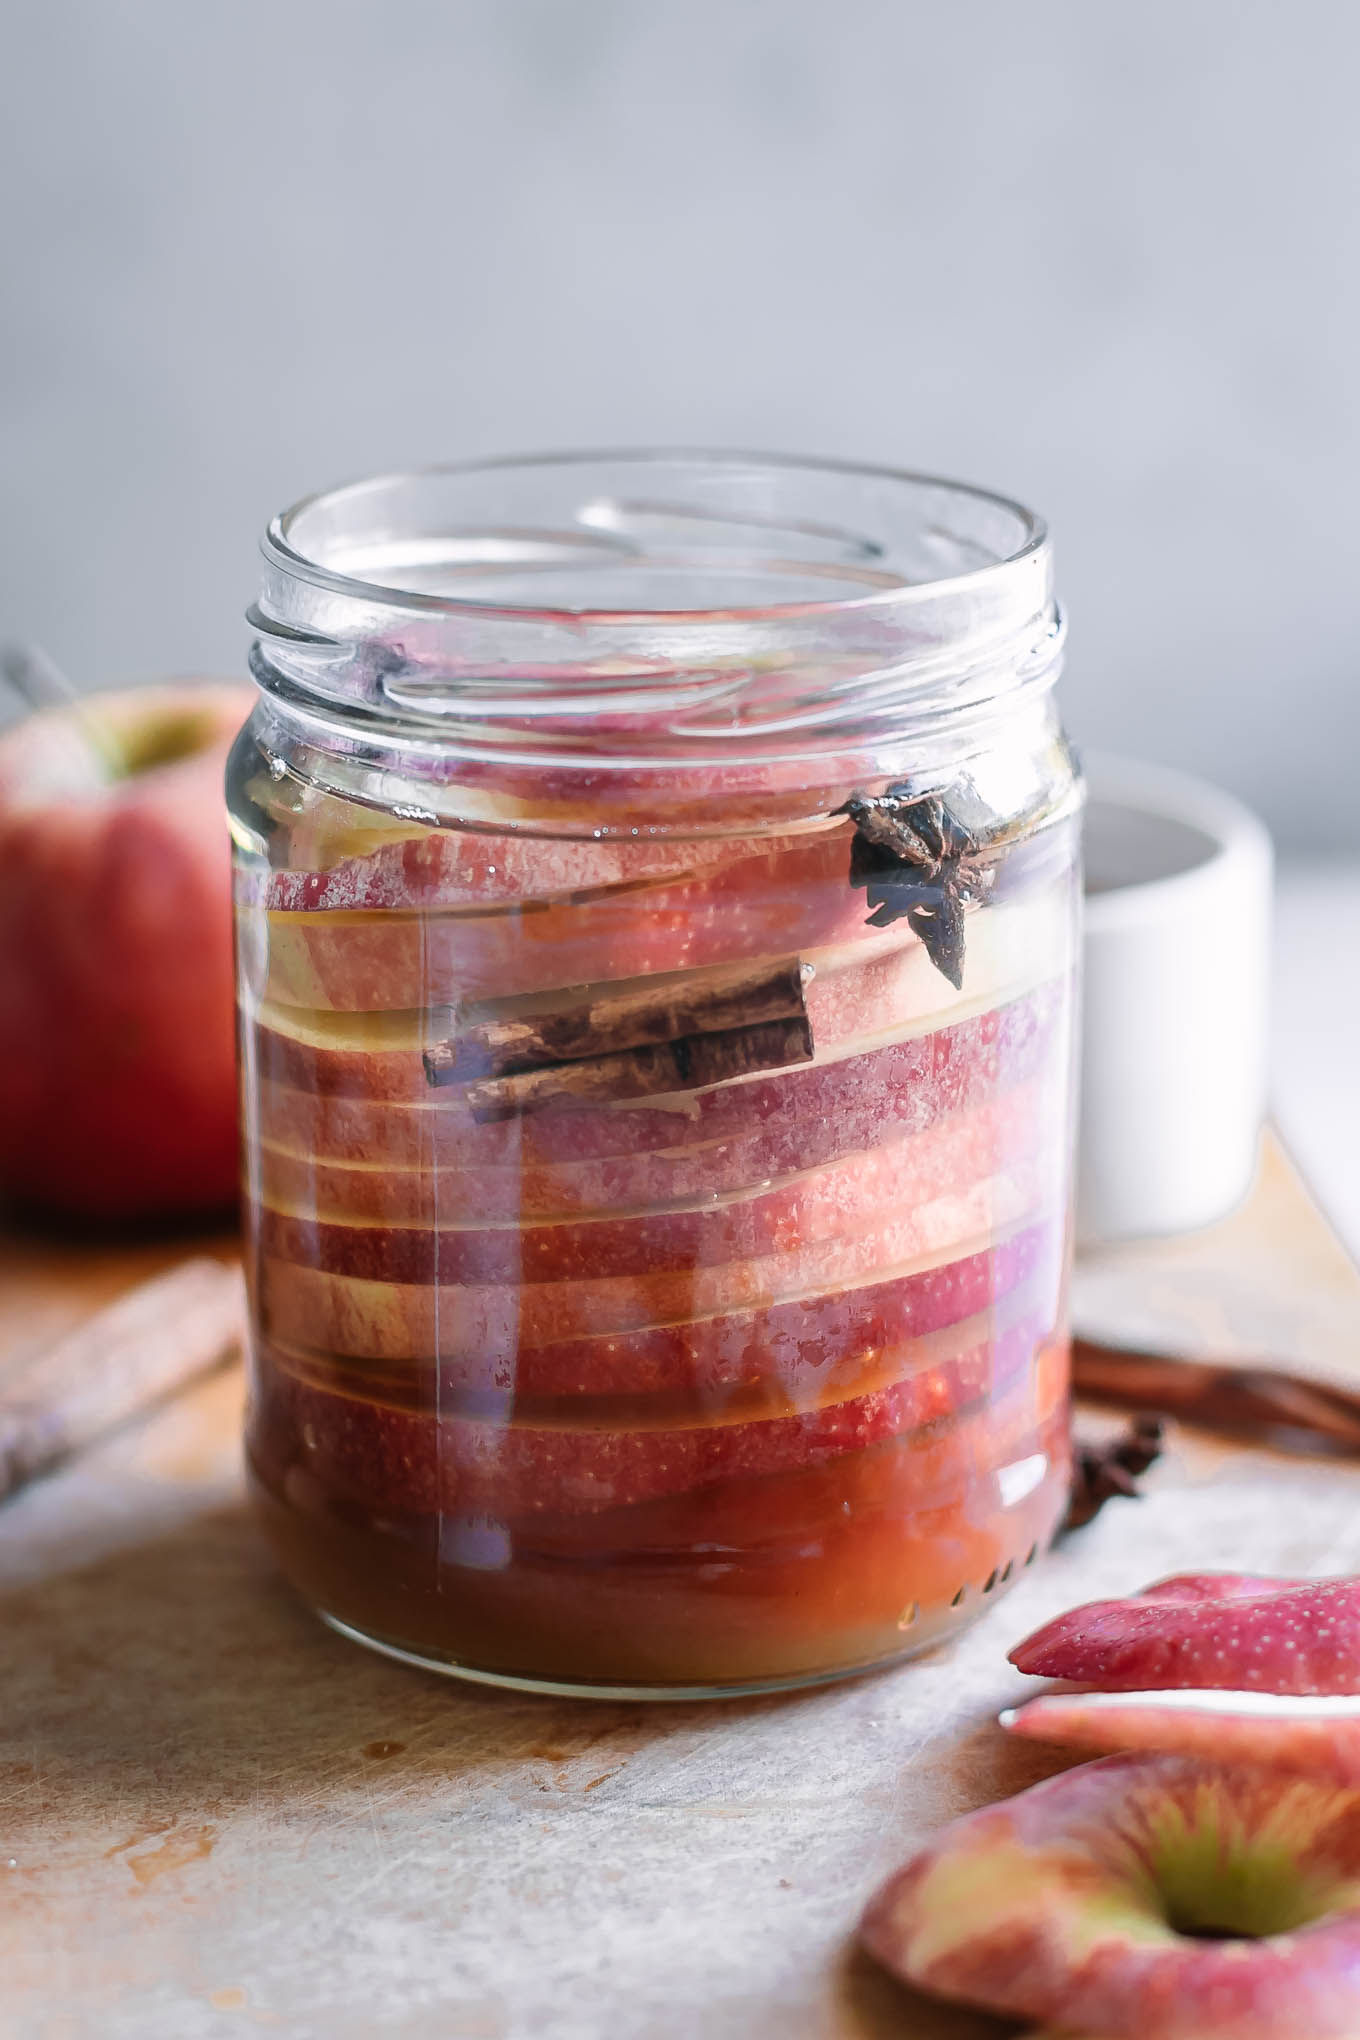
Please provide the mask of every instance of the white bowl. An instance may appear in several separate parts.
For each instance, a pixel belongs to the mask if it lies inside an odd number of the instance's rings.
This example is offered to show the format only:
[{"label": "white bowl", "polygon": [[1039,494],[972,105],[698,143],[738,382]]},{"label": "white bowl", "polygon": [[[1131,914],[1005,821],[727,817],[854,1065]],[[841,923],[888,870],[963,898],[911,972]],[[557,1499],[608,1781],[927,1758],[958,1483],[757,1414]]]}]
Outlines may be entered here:
[{"label": "white bowl", "polygon": [[1193,1230],[1225,1215],[1245,1196],[1254,1178],[1266,1097],[1272,849],[1266,829],[1246,807],[1217,788],[1169,769],[1099,755],[1085,759],[1087,783],[1083,1046],[1078,1170],[1077,1245]]}]

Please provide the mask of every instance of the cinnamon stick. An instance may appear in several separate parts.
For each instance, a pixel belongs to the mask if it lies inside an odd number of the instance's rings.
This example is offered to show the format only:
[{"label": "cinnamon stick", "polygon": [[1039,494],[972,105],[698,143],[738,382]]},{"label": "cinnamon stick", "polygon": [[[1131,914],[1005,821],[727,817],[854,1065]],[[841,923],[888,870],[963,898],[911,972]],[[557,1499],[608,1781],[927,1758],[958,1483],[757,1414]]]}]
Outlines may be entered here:
[{"label": "cinnamon stick", "polygon": [[1076,1338],[1072,1346],[1074,1389],[1095,1400],[1164,1413],[1228,1435],[1262,1440],[1305,1452],[1360,1455],[1360,1395],[1306,1378],[1272,1362],[1195,1360]]},{"label": "cinnamon stick", "polygon": [[239,1354],[245,1338],[245,1300],[241,1271],[206,1258],[196,1258],[131,1290],[55,1344],[0,1379],[0,1501],[106,1435],[124,1422]]},{"label": "cinnamon stick", "polygon": [[811,1027],[805,1013],[800,1015],[712,1033],[695,1033],[675,1040],[516,1072],[500,1078],[469,1084],[466,1094],[474,1119],[481,1124],[502,1121],[554,1105],[575,1106],[698,1089],[738,1076],[810,1062],[814,1054]]},{"label": "cinnamon stick", "polygon": [[621,990],[599,990],[591,997],[544,1012],[512,1007],[505,1001],[466,1002],[458,1011],[454,1036],[424,1054],[427,1081],[439,1085],[496,1078],[566,1062],[588,1060],[699,1035],[724,1033],[765,1023],[795,1020],[805,1015],[802,965],[797,957],[705,974],[671,974]]}]

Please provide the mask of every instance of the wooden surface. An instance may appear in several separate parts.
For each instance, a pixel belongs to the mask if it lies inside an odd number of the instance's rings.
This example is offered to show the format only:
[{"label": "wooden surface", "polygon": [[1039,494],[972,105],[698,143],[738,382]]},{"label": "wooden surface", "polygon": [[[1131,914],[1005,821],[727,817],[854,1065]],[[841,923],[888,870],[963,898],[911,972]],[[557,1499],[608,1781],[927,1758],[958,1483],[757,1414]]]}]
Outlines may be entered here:
[{"label": "wooden surface", "polygon": [[[405,1670],[332,1637],[293,1600],[259,1546],[240,1500],[237,1375],[208,1383],[0,1510],[0,2029],[8,2040],[217,2040],[258,2031],[325,2040],[520,2040],[887,2040],[965,2040],[1004,2029],[910,1999],[851,1953],[849,1933],[872,1885],[943,1819],[1058,1767],[1044,1752],[1007,1744],[993,1718],[1024,1684],[1004,1663],[1008,1644],[1059,1607],[1188,1565],[1311,1573],[1360,1569],[1360,1469],[1179,1439],[1144,1503],[1112,1505],[957,1643],[912,1666],[804,1696],[678,1708],[574,1704],[501,1695]],[[1326,1376],[1360,1378],[1360,1279],[1276,1151],[1248,1210],[1197,1240],[1115,1253],[1079,1272],[1078,1303],[1092,1329],[1198,1340],[1221,1350],[1273,1350]],[[90,1252],[10,1242],[0,1250],[0,1353],[49,1337],[180,1249]]]}]

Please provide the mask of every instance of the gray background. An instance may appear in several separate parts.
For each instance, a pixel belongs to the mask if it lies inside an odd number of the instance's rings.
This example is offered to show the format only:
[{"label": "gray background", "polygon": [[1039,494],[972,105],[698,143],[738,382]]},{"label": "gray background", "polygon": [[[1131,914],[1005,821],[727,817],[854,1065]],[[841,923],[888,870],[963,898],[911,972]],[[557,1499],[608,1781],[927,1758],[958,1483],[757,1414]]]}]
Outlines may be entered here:
[{"label": "gray background", "polygon": [[1037,0],[268,0],[43,0],[7,7],[0,95],[5,360],[0,385],[0,634],[38,637],[83,686],[170,670],[239,668],[258,527],[294,495],[367,470],[493,451],[655,439],[808,450],[939,469],[1020,494],[1051,517],[1073,634],[1065,699],[1078,739],[1187,763],[1255,799],[1288,847],[1359,846],[1356,590],[1360,10],[1345,0]]}]

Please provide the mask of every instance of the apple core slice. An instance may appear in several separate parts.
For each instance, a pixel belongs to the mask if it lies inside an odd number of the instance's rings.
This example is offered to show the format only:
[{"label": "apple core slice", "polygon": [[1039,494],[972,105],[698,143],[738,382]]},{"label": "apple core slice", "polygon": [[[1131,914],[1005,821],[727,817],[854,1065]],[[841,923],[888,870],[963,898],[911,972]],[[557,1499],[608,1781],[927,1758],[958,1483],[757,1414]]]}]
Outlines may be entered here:
[{"label": "apple core slice", "polygon": [[1338,1785],[1360,1788],[1360,1695],[1303,1696],[1203,1689],[1182,1689],[1139,1693],[1082,1693],[1045,1695],[1000,1715],[1001,1725],[1016,1736],[1094,1751],[1149,1751],[1260,1765],[1325,1778]]},{"label": "apple core slice", "polygon": [[1360,1692],[1360,1578],[1304,1580],[1209,1574],[1176,1576],[1127,1598],[1087,1604],[1059,1617],[1023,1641],[1009,1655],[1022,1672],[1125,1691],[1196,1688],[1254,1691],[1277,1695],[1348,1695]]},{"label": "apple core slice", "polygon": [[860,1935],[871,1955],[904,1980],[946,1998],[1012,2016],[1043,2020],[1060,2033],[1126,2040],[1351,2040],[1360,2030],[1360,1792],[1314,1778],[1283,1778],[1271,1770],[1210,1765],[1179,1757],[1134,1755],[1084,1765],[952,1823],[878,1891],[865,1913]]}]

